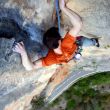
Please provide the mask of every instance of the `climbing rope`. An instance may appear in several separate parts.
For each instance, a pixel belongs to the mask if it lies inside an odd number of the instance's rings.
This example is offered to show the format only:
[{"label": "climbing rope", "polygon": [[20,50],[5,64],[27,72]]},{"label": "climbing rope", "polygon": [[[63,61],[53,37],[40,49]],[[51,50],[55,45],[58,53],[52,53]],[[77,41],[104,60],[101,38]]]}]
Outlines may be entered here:
[{"label": "climbing rope", "polygon": [[56,12],[58,23],[58,29],[60,34],[61,29],[60,28],[60,16],[59,9],[60,11],[59,4],[59,0],[55,0],[55,4]]}]

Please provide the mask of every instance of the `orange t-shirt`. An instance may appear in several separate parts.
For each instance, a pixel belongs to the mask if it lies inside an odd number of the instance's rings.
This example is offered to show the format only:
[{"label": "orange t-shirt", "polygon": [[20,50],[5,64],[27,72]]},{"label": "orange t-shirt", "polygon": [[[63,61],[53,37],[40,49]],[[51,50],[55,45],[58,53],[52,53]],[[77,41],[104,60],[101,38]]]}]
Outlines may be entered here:
[{"label": "orange t-shirt", "polygon": [[42,58],[42,65],[44,66],[48,66],[53,64],[57,64],[66,63],[72,58],[75,53],[77,49],[77,46],[75,42],[76,42],[76,37],[71,36],[69,33],[67,33],[64,38],[61,42],[61,46],[62,54],[58,54],[54,53],[54,51],[53,50],[49,50],[48,54],[47,55],[47,56]]}]

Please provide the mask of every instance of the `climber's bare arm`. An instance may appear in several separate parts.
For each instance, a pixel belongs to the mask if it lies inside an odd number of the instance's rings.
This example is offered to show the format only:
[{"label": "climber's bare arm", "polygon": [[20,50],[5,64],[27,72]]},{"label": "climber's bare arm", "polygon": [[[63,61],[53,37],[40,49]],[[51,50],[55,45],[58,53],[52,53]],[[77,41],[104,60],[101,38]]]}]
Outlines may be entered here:
[{"label": "climber's bare arm", "polygon": [[70,28],[69,34],[70,34],[75,37],[76,35],[77,37],[77,35],[81,29],[82,25],[82,20],[80,16],[76,13],[67,7],[66,4],[65,0],[59,0],[60,9],[68,16],[73,26],[71,30]]},{"label": "climber's bare arm", "polygon": [[36,69],[42,67],[42,63],[41,60],[38,60],[34,62],[31,61],[28,56],[24,46],[23,42],[19,42],[21,43],[17,43],[17,45],[13,48],[13,52],[14,51],[18,53],[20,53],[22,61],[22,63],[26,70],[28,70],[28,71]]}]

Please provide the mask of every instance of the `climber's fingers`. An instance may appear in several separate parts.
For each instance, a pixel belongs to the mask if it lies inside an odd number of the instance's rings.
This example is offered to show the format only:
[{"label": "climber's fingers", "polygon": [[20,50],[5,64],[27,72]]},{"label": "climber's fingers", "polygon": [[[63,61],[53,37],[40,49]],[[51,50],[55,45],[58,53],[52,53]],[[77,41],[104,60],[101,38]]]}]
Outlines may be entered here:
[{"label": "climber's fingers", "polygon": [[23,42],[19,42],[21,43],[18,43],[14,46],[12,50],[15,52],[20,53],[21,54],[25,52],[25,48]]},{"label": "climber's fingers", "polygon": [[19,43],[24,47],[24,43],[22,42]]}]

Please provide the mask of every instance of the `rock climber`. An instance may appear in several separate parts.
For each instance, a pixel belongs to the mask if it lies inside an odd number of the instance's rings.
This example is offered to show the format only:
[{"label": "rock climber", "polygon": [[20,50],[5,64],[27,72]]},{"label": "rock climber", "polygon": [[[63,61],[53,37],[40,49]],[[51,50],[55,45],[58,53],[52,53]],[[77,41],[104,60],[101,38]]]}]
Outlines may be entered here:
[{"label": "rock climber", "polygon": [[45,32],[43,37],[43,41],[44,45],[46,45],[49,49],[48,54],[44,57],[36,61],[32,62],[29,58],[24,46],[23,42],[17,43],[15,47],[14,46],[13,51],[19,53],[21,55],[22,63],[26,70],[33,70],[39,68],[43,66],[49,66],[55,64],[60,64],[69,62],[72,58],[78,59],[79,57],[80,52],[77,50],[79,50],[79,46],[94,46],[92,45],[99,47],[98,39],[94,38],[91,39],[83,37],[84,36],[77,37],[78,34],[82,27],[82,20],[80,16],[76,13],[68,8],[66,5],[65,0],[59,0],[59,4],[61,11],[65,13],[68,17],[72,25],[72,28],[68,31],[64,37],[65,38],[62,38],[58,31],[58,28],[54,27],[52,27]]}]

